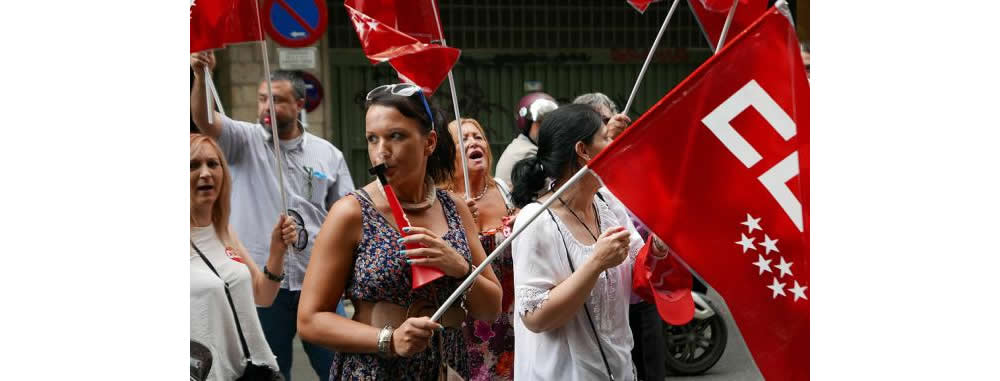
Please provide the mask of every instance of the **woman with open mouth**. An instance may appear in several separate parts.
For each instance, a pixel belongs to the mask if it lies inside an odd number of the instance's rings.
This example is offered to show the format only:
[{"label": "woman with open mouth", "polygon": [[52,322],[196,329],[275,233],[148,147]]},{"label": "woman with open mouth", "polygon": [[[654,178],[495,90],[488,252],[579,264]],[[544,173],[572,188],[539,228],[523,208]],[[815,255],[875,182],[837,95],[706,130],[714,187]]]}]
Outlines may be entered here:
[{"label": "woman with open mouth", "polygon": [[[461,119],[465,157],[467,161],[471,197],[466,201],[476,221],[479,233],[478,237],[488,256],[510,233],[510,225],[516,210],[510,198],[510,192],[503,180],[491,176],[493,158],[484,128],[474,119]],[[514,332],[512,324],[513,280],[513,262],[510,245],[491,264],[494,273],[500,282],[502,290],[502,307],[500,317],[494,321],[468,319],[463,323],[470,360],[472,379],[509,380],[513,378],[514,342]],[[450,190],[455,197],[465,198],[463,171],[456,170],[453,177],[441,186]],[[457,143],[459,138],[458,123],[454,121],[449,124],[449,131]],[[455,168],[460,169],[462,157],[456,155]],[[456,150],[460,152],[461,145],[456,143]]]},{"label": "woman with open mouth", "polygon": [[190,315],[190,339],[210,349],[212,362],[206,380],[232,380],[242,377],[253,379],[275,379],[281,377],[276,359],[265,339],[255,306],[269,306],[274,300],[284,275],[285,254],[288,245],[294,242],[298,234],[291,218],[281,215],[271,235],[270,256],[263,270],[259,269],[229,225],[230,201],[232,182],[227,164],[220,148],[212,138],[201,134],[191,134],[190,159],[191,192],[190,205]]}]

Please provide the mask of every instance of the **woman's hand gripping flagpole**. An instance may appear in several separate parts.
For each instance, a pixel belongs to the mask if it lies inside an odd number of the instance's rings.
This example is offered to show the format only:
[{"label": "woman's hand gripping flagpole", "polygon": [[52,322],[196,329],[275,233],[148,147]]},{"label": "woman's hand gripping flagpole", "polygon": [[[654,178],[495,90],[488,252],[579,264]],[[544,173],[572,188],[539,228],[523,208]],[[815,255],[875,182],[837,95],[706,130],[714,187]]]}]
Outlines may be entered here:
[{"label": "woman's hand gripping flagpole", "polygon": [[[478,275],[513,242],[513,239],[530,226],[533,221],[549,208],[552,203],[558,200],[561,195],[572,186],[576,184],[583,176],[589,172],[589,167],[586,165],[580,169],[564,184],[555,191],[542,205],[536,212],[527,218],[527,222],[522,225],[509,236],[488,256],[476,268],[459,286],[449,297],[435,313],[431,318],[431,321],[437,322],[448,308],[457,300],[462,296],[466,289],[472,285]],[[526,218],[519,215],[518,218]]]}]

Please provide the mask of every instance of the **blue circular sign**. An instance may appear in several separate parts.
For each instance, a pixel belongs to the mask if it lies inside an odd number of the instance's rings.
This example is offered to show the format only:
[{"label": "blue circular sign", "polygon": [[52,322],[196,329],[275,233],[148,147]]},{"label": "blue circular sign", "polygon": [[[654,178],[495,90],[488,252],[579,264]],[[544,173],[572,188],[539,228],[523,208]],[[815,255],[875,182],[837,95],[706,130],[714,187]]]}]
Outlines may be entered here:
[{"label": "blue circular sign", "polygon": [[327,24],[327,9],[325,0],[269,0],[265,6],[266,31],[279,44],[290,47],[303,47],[313,44],[324,35]]}]

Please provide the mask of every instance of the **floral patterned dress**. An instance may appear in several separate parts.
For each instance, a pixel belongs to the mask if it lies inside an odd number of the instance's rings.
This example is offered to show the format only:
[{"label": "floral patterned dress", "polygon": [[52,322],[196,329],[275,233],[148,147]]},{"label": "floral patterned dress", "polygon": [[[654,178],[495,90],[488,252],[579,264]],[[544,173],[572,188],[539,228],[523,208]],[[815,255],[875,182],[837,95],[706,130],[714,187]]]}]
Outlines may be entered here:
[{"label": "floral patterned dress", "polygon": [[[352,274],[345,289],[346,296],[352,299],[373,302],[386,301],[407,307],[416,300],[432,301],[439,305],[447,299],[458,287],[461,280],[446,276],[415,290],[411,290],[411,270],[404,255],[397,254],[404,246],[396,242],[401,236],[367,198],[353,191],[351,195],[358,199],[362,209],[362,239],[355,251],[355,260]],[[410,358],[395,357],[384,358],[372,353],[353,353],[335,352],[328,380],[436,380],[441,370],[442,359],[462,377],[468,379],[469,369],[463,332],[456,328],[445,328],[444,334],[435,334],[428,349]],[[471,258],[470,252],[460,217],[452,200],[444,190],[437,190],[437,198],[441,203],[449,230],[442,238],[467,260]]]},{"label": "floral patterned dress", "polygon": [[[468,346],[470,373],[469,381],[513,380],[514,350],[513,305],[513,262],[511,246],[508,246],[491,264],[494,273],[500,282],[502,290],[502,311],[497,321],[489,322],[468,318],[464,324],[465,338]],[[508,223],[514,212],[507,192],[502,188],[501,193],[508,205],[507,214],[500,227],[481,232],[479,238],[488,256],[511,233]]]}]

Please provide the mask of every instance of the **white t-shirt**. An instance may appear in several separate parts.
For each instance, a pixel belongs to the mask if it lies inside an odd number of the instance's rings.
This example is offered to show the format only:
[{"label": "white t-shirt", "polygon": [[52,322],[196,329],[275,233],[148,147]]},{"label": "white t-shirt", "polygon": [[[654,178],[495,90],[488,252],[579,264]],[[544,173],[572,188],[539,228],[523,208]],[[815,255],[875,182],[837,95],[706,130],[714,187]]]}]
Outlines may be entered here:
[{"label": "white t-shirt", "polygon": [[[574,238],[567,227],[567,223],[554,214],[555,223],[547,212],[542,212],[529,228],[513,240],[515,302],[514,307],[515,353],[514,378],[521,380],[607,380],[607,373],[591,327],[582,308],[562,327],[541,333],[534,333],[524,326],[522,315],[539,307],[548,299],[549,291],[572,274],[563,244],[564,240],[575,269],[579,269],[593,254],[594,245],[583,245]],[[631,232],[629,256],[622,264],[601,273],[586,302],[605,353],[616,380],[627,381],[635,379],[631,355],[633,340],[628,322],[628,310],[631,292],[632,268],[643,241],[631,223],[622,204],[608,193],[602,192],[606,203],[595,197],[594,203],[600,216],[600,231],[623,225]],[[538,202],[524,206],[519,213],[520,217],[530,216],[542,206]],[[526,218],[517,218],[515,231],[526,222]]]},{"label": "white t-shirt", "polygon": [[[212,368],[207,380],[232,380],[242,375],[245,365],[242,349],[232,312],[226,296],[224,283],[204,262],[192,247],[190,253],[190,338],[208,347],[212,355]],[[278,369],[275,355],[271,351],[264,337],[256,311],[249,268],[228,256],[212,225],[205,227],[191,227],[191,239],[208,259],[228,284],[253,363]]]}]

